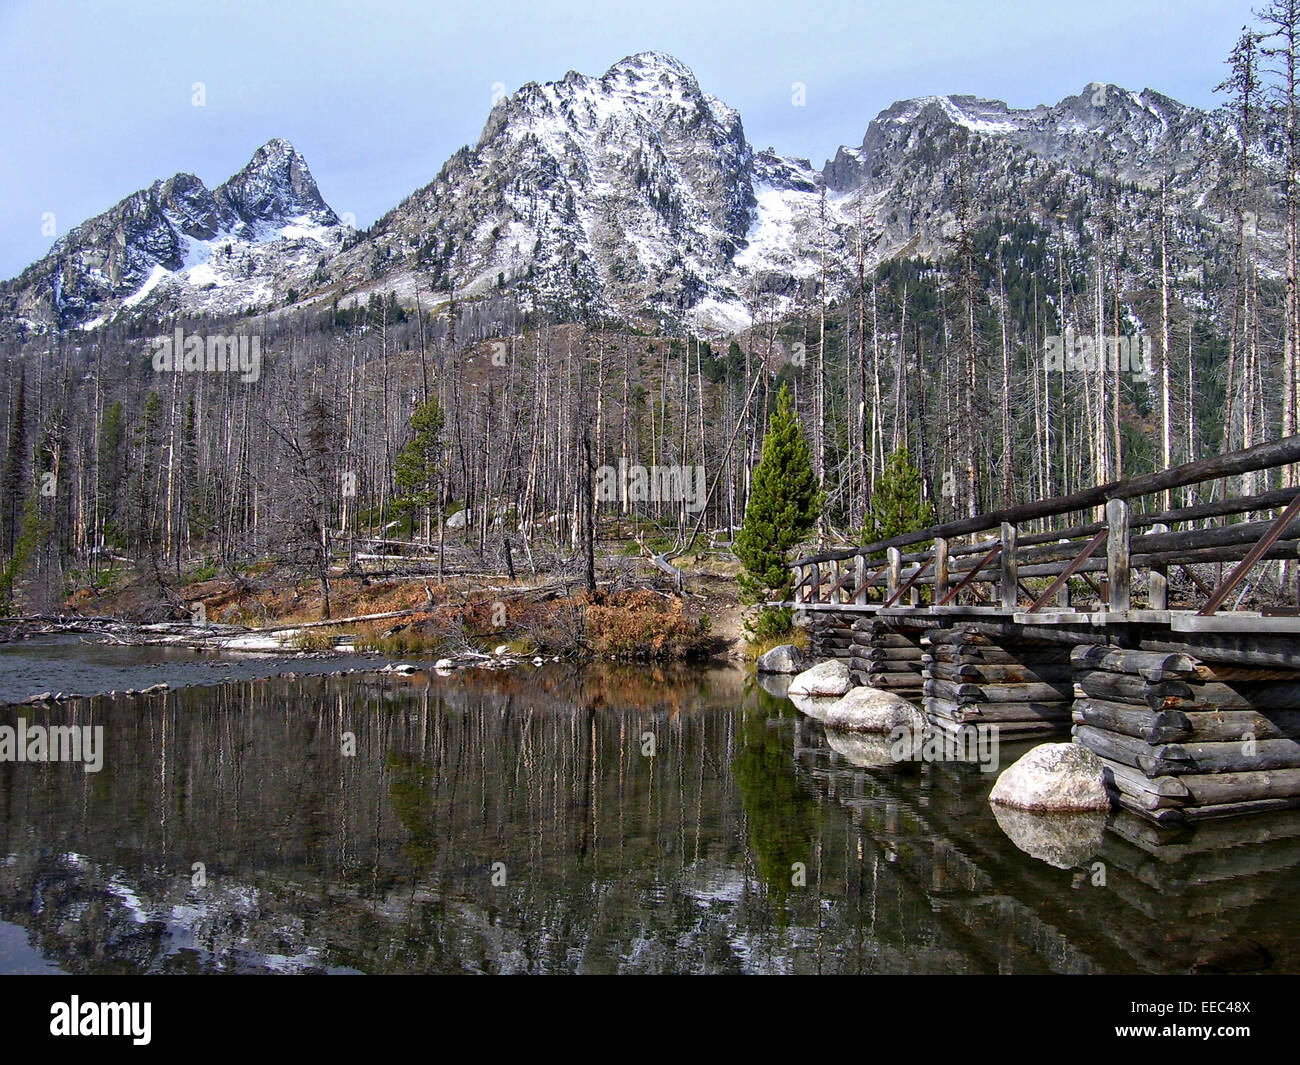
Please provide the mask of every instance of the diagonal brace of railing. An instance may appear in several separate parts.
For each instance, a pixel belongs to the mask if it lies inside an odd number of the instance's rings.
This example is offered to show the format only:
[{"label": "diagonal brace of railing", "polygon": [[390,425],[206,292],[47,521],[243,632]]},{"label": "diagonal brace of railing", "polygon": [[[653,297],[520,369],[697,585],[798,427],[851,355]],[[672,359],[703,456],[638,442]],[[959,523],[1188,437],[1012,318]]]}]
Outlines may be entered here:
[{"label": "diagonal brace of railing", "polygon": [[1063,570],[1053,581],[1042,595],[1037,598],[1029,607],[1028,613],[1035,613],[1052,598],[1086,560],[1093,555],[1108,535],[1108,529],[1099,530],[1082,550]]},{"label": "diagonal brace of railing", "polygon": [[940,606],[946,605],[950,602],[968,585],[975,579],[982,569],[996,558],[1003,551],[1000,542],[981,558],[964,578],[955,586],[935,605]]},{"label": "diagonal brace of railing", "polygon": [[915,585],[924,573],[933,569],[932,563],[921,562],[917,564],[917,569],[909,579],[899,587],[895,593],[887,598],[882,607],[888,608],[896,602],[911,588]]},{"label": "diagonal brace of railing", "polygon": [[1300,496],[1297,496],[1274,522],[1262,537],[1215,590],[1205,605],[1197,612],[1199,616],[1208,616],[1214,614],[1241,580],[1245,577],[1247,573],[1284,533],[1300,512]]}]

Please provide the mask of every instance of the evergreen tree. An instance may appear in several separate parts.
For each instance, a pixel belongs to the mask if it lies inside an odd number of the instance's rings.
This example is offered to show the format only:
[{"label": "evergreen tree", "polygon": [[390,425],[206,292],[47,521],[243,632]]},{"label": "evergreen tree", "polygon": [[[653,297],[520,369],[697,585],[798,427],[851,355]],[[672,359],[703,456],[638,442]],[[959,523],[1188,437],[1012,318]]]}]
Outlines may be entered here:
[{"label": "evergreen tree", "polygon": [[[788,385],[781,387],[753,478],[751,493],[735,549],[745,571],[738,578],[743,603],[753,606],[769,601],[789,601],[793,583],[787,554],[814,526],[825,499],[812,468],[811,455],[801,429]],[[790,631],[793,612],[788,608],[761,608],[747,626],[755,638],[778,636]]]},{"label": "evergreen tree", "polygon": [[0,566],[0,616],[10,615],[15,612],[14,591],[17,581],[22,576],[52,532],[52,527],[42,508],[39,494],[33,493],[27,497],[23,510],[20,531],[14,545],[13,552],[4,565]]},{"label": "evergreen tree", "polygon": [[394,477],[397,488],[402,494],[396,502],[399,509],[423,510],[426,516],[425,527],[428,536],[428,512],[437,502],[441,474],[440,459],[444,421],[443,410],[435,397],[417,406],[411,417],[412,438],[402,447],[395,459]]},{"label": "evergreen tree", "polygon": [[871,497],[862,534],[863,543],[872,543],[926,528],[934,524],[934,508],[930,501],[923,498],[923,482],[921,472],[911,464],[908,449],[903,447],[895,451],[888,460]]}]

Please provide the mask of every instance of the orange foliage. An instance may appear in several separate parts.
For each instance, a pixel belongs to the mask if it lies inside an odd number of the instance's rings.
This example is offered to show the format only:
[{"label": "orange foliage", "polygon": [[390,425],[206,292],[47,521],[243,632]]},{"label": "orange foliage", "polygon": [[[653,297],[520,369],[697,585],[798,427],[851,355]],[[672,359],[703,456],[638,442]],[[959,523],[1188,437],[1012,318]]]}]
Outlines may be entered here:
[{"label": "orange foliage", "polygon": [[708,641],[706,630],[699,620],[688,617],[681,599],[665,598],[650,590],[638,589],[612,596],[597,594],[591,598],[586,609],[586,635],[592,649],[599,654],[619,657],[682,658],[706,652]]}]

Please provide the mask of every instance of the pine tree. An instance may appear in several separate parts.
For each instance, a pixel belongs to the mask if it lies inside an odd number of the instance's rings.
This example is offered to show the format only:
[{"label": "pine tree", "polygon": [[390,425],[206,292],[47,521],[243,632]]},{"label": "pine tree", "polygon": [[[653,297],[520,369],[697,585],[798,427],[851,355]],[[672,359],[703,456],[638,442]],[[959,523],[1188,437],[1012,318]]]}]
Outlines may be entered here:
[{"label": "pine tree", "polygon": [[96,548],[108,543],[120,546],[124,541],[118,518],[118,511],[127,462],[125,422],[122,402],[114,401],[105,410],[101,420],[99,439],[99,454],[96,489],[98,495],[97,510],[100,527],[95,542]]},{"label": "pine tree", "polygon": [[921,472],[911,464],[909,450],[902,446],[890,456],[872,494],[862,535],[864,543],[872,543],[926,528],[934,524],[934,509],[931,501],[923,499],[923,480]]},{"label": "pine tree", "polygon": [[15,608],[14,597],[15,586],[53,531],[51,525],[42,508],[39,495],[34,493],[27,497],[23,510],[20,528],[11,556],[0,568],[0,616],[12,614]]},{"label": "pine tree", "polygon": [[438,488],[442,473],[440,465],[444,416],[441,406],[436,398],[431,398],[414,409],[410,421],[413,436],[398,453],[395,460],[394,477],[397,488],[402,494],[395,503],[399,509],[423,510],[426,516],[425,534],[428,538],[428,512],[438,501]]},{"label": "pine tree", "polygon": [[[753,475],[752,488],[741,529],[737,536],[735,550],[745,570],[738,578],[743,603],[753,606],[770,601],[789,601],[793,583],[787,552],[801,541],[814,526],[825,499],[813,470],[811,454],[802,432],[788,385],[780,390],[762,447],[761,457]],[[747,625],[755,639],[776,636],[790,631],[793,613],[789,608],[761,608]]]}]

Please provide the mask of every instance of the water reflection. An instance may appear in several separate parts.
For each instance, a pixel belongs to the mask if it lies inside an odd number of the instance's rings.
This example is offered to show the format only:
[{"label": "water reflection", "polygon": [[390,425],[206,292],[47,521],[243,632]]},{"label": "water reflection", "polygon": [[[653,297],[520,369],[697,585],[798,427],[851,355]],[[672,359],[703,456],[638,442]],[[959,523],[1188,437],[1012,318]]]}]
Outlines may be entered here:
[{"label": "water reflection", "polygon": [[1300,817],[1215,826],[1173,839],[1122,818],[1053,865],[1031,856],[1004,835],[985,799],[995,777],[972,765],[913,763],[876,768],[736,669],[555,669],[516,673],[298,678],[0,711],[0,719],[104,726],[108,751],[100,774],[73,765],[0,763],[0,970],[46,965],[72,972],[922,972],[1297,971],[1295,860],[1300,859]]}]

